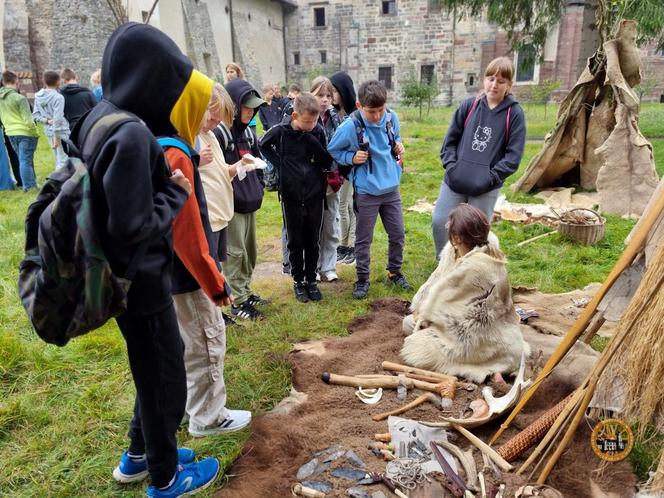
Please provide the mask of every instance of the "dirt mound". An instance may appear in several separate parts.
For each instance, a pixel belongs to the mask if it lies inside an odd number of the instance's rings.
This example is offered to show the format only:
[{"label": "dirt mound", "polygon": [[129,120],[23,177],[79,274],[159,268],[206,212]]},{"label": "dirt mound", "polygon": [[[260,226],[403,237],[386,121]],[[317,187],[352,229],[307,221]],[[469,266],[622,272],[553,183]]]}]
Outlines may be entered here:
[{"label": "dirt mound", "polygon": [[[370,314],[354,319],[348,328],[351,333],[348,337],[327,339],[297,346],[290,354],[295,389],[306,394],[306,400],[284,415],[267,414],[256,418],[252,426],[252,435],[230,472],[233,477],[217,496],[237,498],[266,498],[290,496],[298,469],[313,458],[316,452],[333,447],[354,451],[365,463],[369,471],[385,471],[385,462],[375,457],[366,447],[376,433],[387,432],[387,421],[374,422],[370,416],[401,406],[393,391],[386,390],[380,403],[374,406],[362,404],[354,395],[352,388],[326,385],[321,380],[321,374],[325,371],[348,375],[382,373],[381,364],[384,360],[400,362],[398,353],[402,345],[401,320],[407,311],[407,302],[395,299],[386,299],[373,302]],[[623,498],[632,496],[635,480],[626,461],[612,465],[599,477],[591,474],[600,462],[593,454],[590,444],[590,433],[587,424],[583,424],[573,443],[563,456],[548,481],[567,497],[581,498],[591,497],[589,480],[592,476],[603,489],[609,489]],[[574,386],[562,382],[555,377],[550,377],[504,436],[503,442],[573,390]],[[336,467],[349,466],[343,456],[315,479],[329,481],[334,487],[327,497],[341,497],[353,485],[350,481],[332,477],[329,472]],[[435,421],[441,413],[429,403],[403,415],[411,419]],[[489,482],[506,482],[507,496],[513,496],[516,489],[526,482],[527,476],[504,475],[498,480],[490,473]],[[436,482],[408,494],[411,498],[445,496]],[[472,431],[486,441],[501,423],[499,419],[488,425]],[[455,406],[463,406],[479,394],[459,391]],[[376,485],[364,488],[369,493],[380,490],[389,495],[384,487]],[[468,444],[462,436],[457,435],[455,443],[467,450]],[[474,451],[478,471],[483,466],[480,452]],[[407,395],[410,401],[418,392]]]}]

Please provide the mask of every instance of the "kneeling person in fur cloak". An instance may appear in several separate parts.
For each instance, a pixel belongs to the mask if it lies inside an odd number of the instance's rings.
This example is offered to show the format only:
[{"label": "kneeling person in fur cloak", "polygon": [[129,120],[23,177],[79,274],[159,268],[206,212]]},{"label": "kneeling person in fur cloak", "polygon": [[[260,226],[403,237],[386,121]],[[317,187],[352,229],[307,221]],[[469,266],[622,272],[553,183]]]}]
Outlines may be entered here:
[{"label": "kneeling person in fur cloak", "polygon": [[529,347],[523,338],[512,300],[505,258],[485,216],[480,210],[467,204],[461,204],[450,212],[448,224],[449,241],[441,253],[438,267],[416,293],[411,306],[412,314],[404,318],[404,331],[408,336],[401,351],[401,358],[411,366],[466,378],[479,383],[493,373],[510,373],[518,370],[522,351],[529,353]]}]

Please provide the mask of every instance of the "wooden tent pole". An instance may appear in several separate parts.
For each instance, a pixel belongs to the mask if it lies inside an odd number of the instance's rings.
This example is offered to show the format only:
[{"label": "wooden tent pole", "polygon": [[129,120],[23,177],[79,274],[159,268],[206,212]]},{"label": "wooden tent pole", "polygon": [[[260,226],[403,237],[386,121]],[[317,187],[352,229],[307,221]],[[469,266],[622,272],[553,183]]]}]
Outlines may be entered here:
[{"label": "wooden tent pole", "polygon": [[664,194],[657,201],[652,210],[646,215],[640,228],[634,235],[631,240],[607,278],[583,312],[573,325],[563,340],[552,354],[533,384],[524,394],[508,417],[491,439],[490,444],[495,442],[536,392],[542,380],[564,357],[583,333],[594,315],[598,305],[622,273],[634,260],[641,251],[652,228],[664,210]]}]

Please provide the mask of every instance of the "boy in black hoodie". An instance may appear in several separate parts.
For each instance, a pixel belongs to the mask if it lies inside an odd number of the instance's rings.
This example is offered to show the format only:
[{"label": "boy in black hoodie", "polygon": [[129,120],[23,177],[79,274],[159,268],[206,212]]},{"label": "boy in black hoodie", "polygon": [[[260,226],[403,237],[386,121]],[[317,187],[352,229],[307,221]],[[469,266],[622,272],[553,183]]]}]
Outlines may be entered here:
[{"label": "boy in black hoodie", "polygon": [[[192,450],[177,448],[176,433],[184,412],[187,392],[182,340],[179,332],[171,295],[171,280],[173,253],[171,233],[174,219],[191,192],[191,186],[180,171],[170,172],[154,135],[174,135],[176,130],[169,117],[191,77],[194,67],[169,37],[153,27],[136,23],[127,23],[118,28],[110,37],[103,56],[103,88],[105,99],[89,113],[70,138],[81,149],[92,126],[101,119],[111,119],[121,111],[128,111],[143,120],[121,124],[101,145],[93,163],[88,162],[95,220],[104,250],[115,274],[123,275],[136,257],[141,259],[127,296],[127,311],[116,319],[127,344],[128,357],[137,393],[129,432],[130,444],[112,475],[122,482],[139,481],[150,475],[152,484],[147,488],[147,496],[160,497],[178,496],[209,486],[219,471],[219,462],[212,457],[192,464],[195,456]],[[168,80],[166,87],[151,76],[158,73]]]},{"label": "boy in black hoodie", "polygon": [[[262,174],[250,167],[245,176],[238,174],[232,180],[234,202],[234,215],[227,227],[227,260],[224,265],[224,271],[236,302],[231,306],[231,314],[239,318],[253,320],[265,317],[255,306],[268,303],[251,290],[251,282],[257,258],[256,225],[256,211],[262,206],[263,192]],[[229,131],[222,122],[213,132],[219,141],[227,164],[235,164],[248,154],[260,157],[256,135],[248,125],[258,110],[265,102],[249,82],[238,78],[230,81],[224,86],[237,107],[232,127]]]},{"label": "boy in black hoodie", "polygon": [[69,124],[69,129],[73,130],[75,126],[81,118],[98,103],[92,91],[85,87],[80,86],[78,82],[76,73],[72,70],[67,68],[62,71],[60,76],[63,82],[60,92],[63,96],[65,100],[64,114]]},{"label": "boy in black hoodie", "polygon": [[265,134],[260,143],[260,148],[264,155],[280,172],[279,190],[288,238],[289,259],[294,283],[294,291],[296,299],[301,302],[322,300],[322,296],[316,282],[316,276],[319,253],[319,243],[326,187],[325,173],[329,172],[333,162],[326,149],[327,143],[324,130],[318,122],[321,105],[311,93],[303,92],[294,99],[292,115],[285,117],[281,124],[273,127]]}]

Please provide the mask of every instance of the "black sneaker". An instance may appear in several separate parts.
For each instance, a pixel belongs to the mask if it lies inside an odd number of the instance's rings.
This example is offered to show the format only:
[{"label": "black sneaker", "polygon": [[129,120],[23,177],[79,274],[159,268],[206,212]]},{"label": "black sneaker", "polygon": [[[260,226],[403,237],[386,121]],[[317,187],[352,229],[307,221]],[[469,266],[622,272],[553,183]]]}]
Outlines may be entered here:
[{"label": "black sneaker", "polygon": [[318,301],[322,300],[323,296],[318,287],[317,282],[313,281],[315,282],[309,282],[306,284],[307,288],[307,292],[310,300],[314,301]]},{"label": "black sneaker", "polygon": [[412,290],[412,287],[407,280],[404,275],[399,272],[395,273],[388,272],[388,279],[391,283],[404,290]]},{"label": "black sneaker", "polygon": [[355,299],[365,299],[368,294],[370,283],[366,280],[358,280],[354,285],[352,296]]},{"label": "black sneaker", "polygon": [[290,275],[291,271],[291,268],[289,264],[283,264],[282,262],[282,273],[285,275]]},{"label": "black sneaker", "polygon": [[259,306],[268,305],[272,303],[273,302],[269,299],[265,299],[256,294],[251,294],[247,300],[252,306]]},{"label": "black sneaker", "polygon": [[342,262],[346,256],[350,248],[346,246],[338,246],[337,251],[337,262]]},{"label": "black sneaker", "polygon": [[349,247],[347,251],[346,250],[346,255],[344,259],[340,263],[344,264],[352,265],[356,261],[354,247]]},{"label": "black sneaker", "polygon": [[260,320],[264,318],[263,314],[257,310],[247,301],[246,301],[241,304],[236,306],[237,305],[231,305],[231,314],[236,317],[247,320]]},{"label": "black sneaker", "polygon": [[301,302],[305,303],[309,301],[309,295],[307,291],[307,285],[303,282],[294,282],[294,293],[297,300]]},{"label": "black sneaker", "polygon": [[226,327],[228,327],[236,325],[236,321],[231,318],[232,317],[227,314],[222,312],[223,319]]}]

